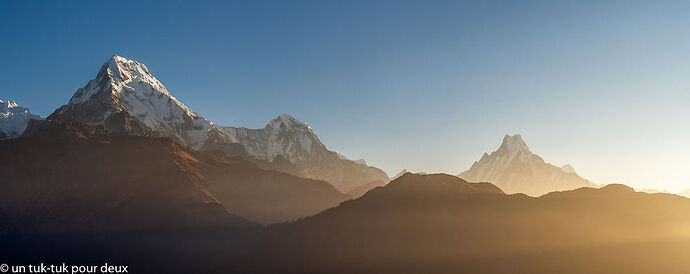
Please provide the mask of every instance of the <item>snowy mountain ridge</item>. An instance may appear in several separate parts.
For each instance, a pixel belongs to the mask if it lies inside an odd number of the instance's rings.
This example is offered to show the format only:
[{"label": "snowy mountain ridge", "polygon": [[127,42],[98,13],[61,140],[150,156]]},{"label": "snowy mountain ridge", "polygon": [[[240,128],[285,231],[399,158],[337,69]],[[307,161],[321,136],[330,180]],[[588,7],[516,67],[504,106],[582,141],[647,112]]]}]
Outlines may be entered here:
[{"label": "snowy mountain ridge", "polygon": [[365,192],[374,187],[383,185],[389,181],[388,176],[381,170],[367,165],[364,160],[352,161],[335,151],[331,151],[323,144],[310,126],[291,115],[283,114],[270,121],[263,129],[250,129],[242,127],[229,127],[219,126],[220,130],[233,142],[241,144],[250,156],[256,159],[270,161],[280,158],[285,159],[300,170],[300,176],[328,181],[345,194],[357,188],[359,192]]},{"label": "snowy mountain ridge", "polygon": [[293,115],[283,114],[271,120],[263,129],[250,129],[242,127],[220,127],[221,131],[226,134],[231,141],[243,145],[250,156],[257,159],[271,161],[278,156],[282,156],[286,159],[293,163],[302,160],[309,160],[315,157],[316,154],[328,151],[326,147],[319,139],[311,127],[305,123],[296,119]]},{"label": "snowy mountain ridge", "polygon": [[41,120],[42,118],[38,115],[32,114],[28,108],[19,105],[13,101],[4,101],[0,100],[0,140],[17,138],[21,136],[30,120]]},{"label": "snowy mountain ridge", "polygon": [[541,157],[531,152],[521,135],[517,134],[512,136],[506,134],[499,149],[490,154],[484,153],[480,160],[474,163],[469,170],[463,172],[457,176],[469,181],[480,182],[489,182],[498,186],[507,193],[524,193],[529,195],[538,196],[553,191],[573,189],[578,187],[595,186],[579,176],[569,164],[561,168],[545,162]]}]

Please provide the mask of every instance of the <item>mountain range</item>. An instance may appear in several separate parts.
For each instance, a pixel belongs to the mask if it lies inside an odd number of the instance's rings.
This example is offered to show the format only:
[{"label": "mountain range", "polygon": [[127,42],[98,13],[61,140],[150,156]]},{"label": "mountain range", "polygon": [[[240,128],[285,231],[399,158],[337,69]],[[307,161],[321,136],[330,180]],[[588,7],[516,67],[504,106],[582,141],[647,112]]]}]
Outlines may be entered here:
[{"label": "mountain range", "polygon": [[555,191],[570,190],[582,187],[594,187],[595,185],[577,174],[572,166],[568,165],[560,167],[547,163],[539,156],[531,152],[519,133],[512,136],[505,135],[499,148],[490,154],[484,153],[480,160],[476,162],[467,170],[457,175],[465,180],[477,182],[491,182],[507,193],[523,193],[533,196],[538,196]]},{"label": "mountain range", "polygon": [[173,97],[161,82],[152,75],[144,64],[118,56],[112,56],[100,69],[96,77],[75,93],[66,105],[62,106],[47,117],[45,122],[32,122],[27,130],[29,134],[50,124],[81,123],[96,126],[102,126],[112,132],[139,136],[168,137],[193,150],[202,151],[220,150],[230,156],[237,156],[252,160],[264,168],[277,170],[308,178],[327,181],[344,193],[366,185],[376,186],[385,184],[390,180],[385,173],[379,169],[346,158],[336,152],[328,150],[308,125],[289,115],[282,115],[272,120],[264,129],[252,129],[218,126],[195,112]]},{"label": "mountain range", "polygon": [[220,126],[197,114],[173,97],[143,64],[115,55],[102,66],[96,77],[76,92],[71,99],[44,120],[11,101],[0,105],[0,228],[0,262],[15,265],[46,263],[80,265],[128,265],[133,273],[679,273],[685,273],[690,267],[686,254],[690,247],[690,199],[667,193],[650,194],[617,184],[599,187],[579,176],[571,165],[556,167],[530,151],[520,135],[505,136],[499,149],[484,156],[459,176],[401,171],[391,182],[386,174],[362,160],[352,161],[326,147],[309,125],[288,114],[278,116],[261,129]]}]

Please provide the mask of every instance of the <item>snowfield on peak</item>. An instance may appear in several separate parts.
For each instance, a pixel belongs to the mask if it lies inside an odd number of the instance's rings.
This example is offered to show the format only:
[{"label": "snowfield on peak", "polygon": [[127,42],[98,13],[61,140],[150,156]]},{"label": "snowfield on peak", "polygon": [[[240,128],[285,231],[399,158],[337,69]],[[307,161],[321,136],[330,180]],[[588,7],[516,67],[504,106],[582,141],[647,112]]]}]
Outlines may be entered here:
[{"label": "snowfield on peak", "polygon": [[25,130],[30,120],[43,120],[39,115],[32,114],[28,108],[19,105],[13,101],[7,101],[7,102],[0,100],[0,140],[19,138]]},{"label": "snowfield on peak", "polygon": [[595,185],[579,176],[570,165],[559,167],[547,163],[539,156],[531,152],[527,145],[519,134],[511,136],[506,134],[499,149],[490,154],[484,153],[480,160],[474,163],[469,170],[462,172],[458,176],[468,181],[493,183],[507,193],[523,193],[534,196],[539,196],[554,191],[568,190],[583,187],[595,187]]},{"label": "snowfield on peak", "polygon": [[217,136],[213,131],[218,131],[214,124],[187,107],[170,94],[163,84],[152,75],[144,64],[118,56],[112,56],[101,68],[96,78],[88,82],[86,86],[78,90],[72,97],[67,105],[63,106],[50,116],[47,120],[62,122],[81,122],[91,125],[110,125],[112,120],[123,118],[114,116],[121,113],[132,117],[146,128],[159,135],[170,137],[193,149],[199,149],[213,136]]},{"label": "snowfield on peak", "polygon": [[242,127],[219,127],[232,141],[243,145],[252,158],[271,161],[278,156],[282,156],[286,159],[293,163],[302,160],[308,160],[314,158],[320,153],[329,153],[326,147],[319,139],[310,126],[303,122],[298,120],[293,116],[287,114],[283,114],[273,119],[262,129],[250,129]]}]

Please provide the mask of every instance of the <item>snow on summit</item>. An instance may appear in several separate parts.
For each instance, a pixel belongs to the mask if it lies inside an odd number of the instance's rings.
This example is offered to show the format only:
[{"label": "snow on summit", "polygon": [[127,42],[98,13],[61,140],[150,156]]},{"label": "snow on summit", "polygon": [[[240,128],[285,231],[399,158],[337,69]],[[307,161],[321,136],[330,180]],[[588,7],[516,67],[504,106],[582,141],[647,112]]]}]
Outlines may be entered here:
[{"label": "snow on summit", "polygon": [[250,155],[257,159],[267,160],[271,161],[278,156],[282,156],[286,159],[293,163],[300,160],[310,160],[317,156],[316,154],[328,152],[325,145],[321,142],[310,126],[291,115],[283,114],[271,120],[263,129],[251,129],[240,127],[221,127],[222,131],[234,142],[242,144]]},{"label": "snow on summit", "polygon": [[252,158],[268,161],[272,161],[280,156],[295,165],[301,172],[300,176],[327,181],[345,194],[362,187],[366,190],[387,183],[389,179],[385,172],[373,167],[367,166],[365,161],[352,161],[334,151],[329,150],[319,139],[310,126],[291,115],[283,114],[270,121],[263,129],[251,129],[240,127],[220,127],[223,132],[234,142],[241,144]]},{"label": "snow on summit", "polygon": [[458,176],[469,181],[480,182],[489,182],[495,184],[507,193],[524,193],[529,195],[538,196],[553,191],[574,189],[580,187],[594,187],[592,183],[582,178],[568,165],[562,168],[547,163],[539,156],[531,152],[521,135],[517,134],[512,136],[505,135],[499,149],[489,154],[486,153],[466,171],[462,172]]},{"label": "snow on summit", "polygon": [[144,64],[115,55],[102,66],[96,77],[75,93],[67,104],[59,109],[47,119],[51,120],[81,122],[93,125],[111,125],[114,119],[113,115],[123,113],[141,123],[148,129],[161,135],[170,137],[180,141],[183,145],[197,149],[201,147],[217,129],[211,122],[200,116],[173,97],[161,82],[152,75]]},{"label": "snow on summit", "polygon": [[7,139],[12,139],[20,137],[26,128],[30,120],[40,120],[42,119],[39,115],[32,114],[28,108],[19,105],[13,101],[4,101],[0,100],[0,140]]}]

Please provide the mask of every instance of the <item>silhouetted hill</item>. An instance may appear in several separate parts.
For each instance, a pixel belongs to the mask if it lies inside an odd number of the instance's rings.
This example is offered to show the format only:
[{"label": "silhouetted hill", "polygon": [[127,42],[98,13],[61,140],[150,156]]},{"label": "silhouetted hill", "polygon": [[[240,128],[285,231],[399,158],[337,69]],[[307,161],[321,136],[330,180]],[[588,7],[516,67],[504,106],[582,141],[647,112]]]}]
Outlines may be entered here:
[{"label": "silhouetted hill", "polygon": [[47,129],[30,137],[0,142],[0,173],[2,177],[0,198],[3,215],[2,232],[47,233],[176,229],[220,226],[250,223],[227,212],[214,196],[202,185],[202,178],[193,166],[195,159],[171,139],[130,137],[107,137],[105,129],[76,124],[66,124]]},{"label": "silhouetted hill", "polygon": [[263,273],[481,273],[489,272],[516,273],[681,273],[690,267],[682,250],[690,250],[690,200],[675,195],[638,193],[626,186],[612,185],[600,189],[588,188],[552,193],[536,198],[522,194],[506,195],[493,185],[486,183],[473,184],[452,176],[440,174],[418,175],[408,173],[385,186],[374,189],[358,199],[346,202],[315,216],[294,223],[271,227],[256,252],[230,261],[226,268],[216,269],[220,272],[233,271]]}]

